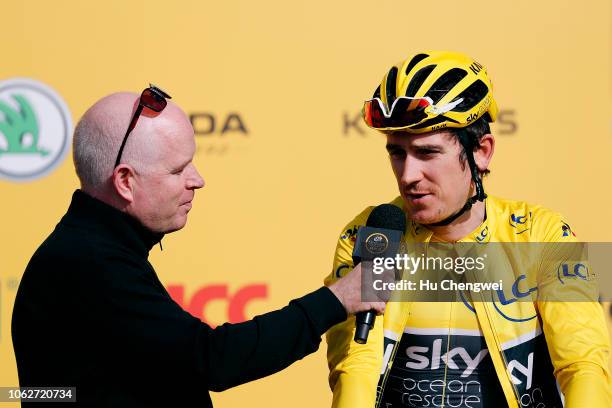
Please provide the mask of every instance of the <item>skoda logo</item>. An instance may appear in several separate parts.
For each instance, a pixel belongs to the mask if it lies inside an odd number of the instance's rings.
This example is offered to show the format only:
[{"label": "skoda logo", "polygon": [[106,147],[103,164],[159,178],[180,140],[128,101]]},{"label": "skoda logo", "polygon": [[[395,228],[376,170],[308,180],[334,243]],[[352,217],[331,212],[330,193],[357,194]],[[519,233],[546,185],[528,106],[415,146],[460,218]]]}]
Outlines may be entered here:
[{"label": "skoda logo", "polygon": [[367,237],[365,242],[365,246],[368,252],[375,255],[381,254],[385,252],[388,246],[388,238],[384,234],[376,232],[371,234]]},{"label": "skoda logo", "polygon": [[46,175],[63,162],[71,144],[72,121],[69,110],[62,98],[51,88],[40,82],[24,78],[17,78],[0,82],[0,177],[13,181],[28,181],[37,179]]}]

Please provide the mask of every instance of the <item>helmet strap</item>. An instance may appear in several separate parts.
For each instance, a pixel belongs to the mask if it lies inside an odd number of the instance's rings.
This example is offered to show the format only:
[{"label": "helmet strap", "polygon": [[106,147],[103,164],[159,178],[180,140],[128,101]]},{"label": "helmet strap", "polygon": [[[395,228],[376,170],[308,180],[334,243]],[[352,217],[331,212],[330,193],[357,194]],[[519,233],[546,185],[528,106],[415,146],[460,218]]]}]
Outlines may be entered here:
[{"label": "helmet strap", "polygon": [[476,144],[473,139],[472,140],[464,129],[457,129],[458,138],[465,151],[468,164],[470,168],[471,177],[476,189],[476,194],[468,199],[464,205],[460,210],[441,221],[427,225],[436,227],[439,226],[446,226],[450,224],[466,212],[470,210],[473,205],[478,201],[483,201],[487,198],[487,194],[485,193],[481,178],[479,174],[477,165],[476,165],[473,153]]}]

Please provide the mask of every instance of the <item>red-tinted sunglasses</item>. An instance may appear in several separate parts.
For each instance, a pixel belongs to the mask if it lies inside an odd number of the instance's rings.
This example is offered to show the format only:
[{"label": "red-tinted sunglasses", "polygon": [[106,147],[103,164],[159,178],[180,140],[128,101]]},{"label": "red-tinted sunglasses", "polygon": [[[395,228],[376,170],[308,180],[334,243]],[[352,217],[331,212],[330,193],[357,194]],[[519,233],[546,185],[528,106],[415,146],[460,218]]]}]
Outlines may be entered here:
[{"label": "red-tinted sunglasses", "polygon": [[123,150],[129,135],[135,127],[144,107],[148,108],[155,112],[161,112],[167,105],[167,99],[172,99],[169,95],[161,89],[151,84],[150,84],[148,88],[144,89],[141,94],[137,108],[133,115],[119,150],[114,167],[119,165]]},{"label": "red-tinted sunglasses", "polygon": [[426,107],[433,105],[433,101],[428,97],[420,98],[416,98],[401,96],[394,100],[391,107],[388,111],[384,102],[379,98],[375,98],[365,101],[362,112],[365,121],[368,126],[378,129],[387,128],[397,128],[409,126],[420,122],[429,115],[425,112]]}]

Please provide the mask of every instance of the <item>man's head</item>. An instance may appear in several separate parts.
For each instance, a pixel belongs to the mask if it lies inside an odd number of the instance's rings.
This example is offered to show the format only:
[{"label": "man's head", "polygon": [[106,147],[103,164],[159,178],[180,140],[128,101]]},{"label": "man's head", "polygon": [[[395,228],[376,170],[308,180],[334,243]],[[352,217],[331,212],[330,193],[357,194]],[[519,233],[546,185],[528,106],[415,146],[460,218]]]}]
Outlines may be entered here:
[{"label": "man's head", "polygon": [[[446,219],[456,213],[475,193],[475,187],[464,147],[459,141],[458,135],[451,129],[418,134],[411,134],[399,131],[389,132],[387,136],[387,150],[400,193],[404,200],[406,212],[411,219],[422,224],[434,224]],[[479,134],[475,132],[488,130],[488,123],[479,120],[470,131],[470,136],[478,140],[479,147],[473,152],[474,160],[481,177],[485,175],[494,150],[494,140],[489,131]]]},{"label": "man's head", "polygon": [[473,204],[486,198],[481,179],[488,171],[488,165],[494,150],[494,141],[487,123],[494,121],[497,115],[497,106],[492,94],[492,85],[484,67],[466,55],[443,51],[428,51],[416,55],[392,67],[384,77],[371,99],[364,103],[363,116],[367,125],[386,134],[392,166],[409,216],[416,221],[434,226],[447,225],[469,210]]},{"label": "man's head", "polygon": [[115,160],[132,115],[138,106],[139,95],[130,93],[115,93],[98,100],[83,116],[75,129],[73,145],[73,157],[77,174],[83,191],[131,215],[152,231],[163,233],[176,231],[185,225],[194,195],[194,190],[203,187],[204,182],[192,162],[195,151],[195,144],[193,128],[184,112],[170,101],[162,112],[157,113],[145,108],[127,140],[119,166],[114,167]]}]

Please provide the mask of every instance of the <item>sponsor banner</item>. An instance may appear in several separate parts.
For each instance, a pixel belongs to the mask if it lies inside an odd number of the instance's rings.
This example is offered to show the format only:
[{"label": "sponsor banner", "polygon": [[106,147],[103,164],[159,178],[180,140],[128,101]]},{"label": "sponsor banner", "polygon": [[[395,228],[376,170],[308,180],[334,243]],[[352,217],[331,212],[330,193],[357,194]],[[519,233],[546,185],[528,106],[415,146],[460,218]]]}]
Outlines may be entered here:
[{"label": "sponsor banner", "polygon": [[[105,2],[60,0],[53,2],[4,2],[2,11],[4,32],[10,34],[4,43],[0,77],[0,207],[2,218],[0,278],[0,386],[18,386],[10,333],[12,305],[19,280],[33,252],[65,213],[72,193],[79,185],[69,153],[74,124],[95,100],[114,91],[140,92],[149,82],[161,85],[186,112],[194,128],[197,149],[194,162],[207,183],[196,195],[186,228],[164,238],[163,251],[154,247],[149,258],[165,285],[184,309],[213,325],[245,319],[285,305],[291,299],[317,288],[331,271],[342,277],[351,269],[342,266],[330,271],[338,230],[367,206],[390,201],[398,194],[385,149],[386,138],[362,124],[359,110],[392,64],[426,48],[465,51],[488,68],[500,113],[492,128],[496,141],[490,176],[485,179],[486,193],[541,204],[564,214],[570,224],[559,233],[589,241],[612,241],[612,221],[605,217],[612,205],[612,163],[609,159],[612,111],[610,27],[612,23],[612,3],[598,0],[583,8],[568,0],[509,4],[492,9],[487,1],[449,2],[440,7],[396,0],[379,3],[333,2],[182,2],[178,4],[151,0],[144,9],[140,3],[109,0]],[[212,396],[216,406],[240,406],[247,398],[255,406],[330,406],[324,343],[317,354],[301,361],[280,374]],[[530,214],[519,214],[507,221],[517,236],[529,234]],[[566,284],[582,283],[583,269],[570,265],[559,274]],[[525,278],[516,285],[520,295],[532,287]],[[492,234],[482,229],[477,240],[486,244]],[[355,240],[357,230],[344,231],[346,239]],[[399,16],[406,16],[407,24],[395,24]],[[427,33],[406,41],[412,32]]]},{"label": "sponsor banner", "polygon": [[57,167],[64,159],[71,145],[72,135],[72,121],[70,112],[62,97],[55,91],[47,85],[41,82],[26,78],[17,78],[0,81],[0,177],[13,181],[19,181],[24,182],[42,178]]},{"label": "sponsor banner", "polygon": [[[186,294],[185,285],[171,284],[165,288],[171,296],[182,308],[209,325],[214,326],[225,322],[236,323],[242,322],[249,319],[247,313],[247,309],[250,303],[256,301],[265,301],[268,297],[268,285],[263,283],[243,285],[231,293],[229,284],[226,283],[222,284],[214,284],[201,287],[192,292],[190,296]],[[208,304],[214,302],[223,302],[226,306],[225,313],[221,315],[221,320],[216,322],[210,318],[207,312],[207,308]]]}]

